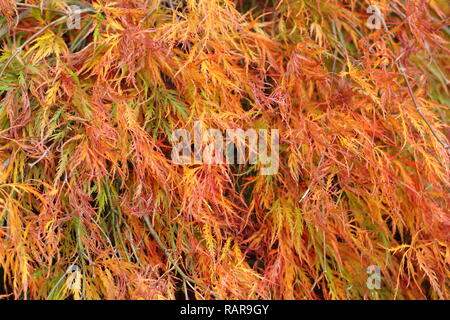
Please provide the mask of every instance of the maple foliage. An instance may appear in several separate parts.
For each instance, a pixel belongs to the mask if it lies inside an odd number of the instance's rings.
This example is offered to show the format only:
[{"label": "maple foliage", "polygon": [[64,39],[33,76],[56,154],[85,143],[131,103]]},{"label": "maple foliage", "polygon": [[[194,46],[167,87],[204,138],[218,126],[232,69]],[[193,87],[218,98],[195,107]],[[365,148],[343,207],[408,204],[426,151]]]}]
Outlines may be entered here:
[{"label": "maple foliage", "polygon": [[[0,297],[19,299],[319,299],[446,299],[450,298],[449,132],[449,4],[442,0],[385,1],[215,0],[20,1],[0,0]],[[258,174],[261,164],[174,164],[171,159],[171,133],[178,128],[192,130],[195,120],[215,129],[242,128],[280,129],[280,172],[266,176]],[[381,29],[368,29],[368,5],[378,5],[386,22]],[[367,266],[379,266],[383,285],[377,290],[367,288]],[[81,7],[80,29],[66,26],[71,14],[69,4]]]}]

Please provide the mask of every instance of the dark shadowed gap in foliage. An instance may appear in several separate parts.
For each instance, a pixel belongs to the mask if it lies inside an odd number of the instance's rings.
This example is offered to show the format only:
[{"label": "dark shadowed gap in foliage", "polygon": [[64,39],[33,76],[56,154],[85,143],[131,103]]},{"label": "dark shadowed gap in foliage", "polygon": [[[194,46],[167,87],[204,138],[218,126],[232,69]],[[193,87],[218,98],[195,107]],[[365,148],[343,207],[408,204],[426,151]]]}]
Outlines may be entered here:
[{"label": "dark shadowed gap in foliage", "polygon": [[[175,286],[177,289],[175,292],[175,300],[197,300],[195,294],[188,284],[184,285],[184,280],[182,279],[179,279],[175,280]],[[186,294],[187,292],[187,296],[186,298]],[[185,290],[186,287],[186,292]]]},{"label": "dark shadowed gap in foliage", "polygon": [[[172,153],[173,147],[177,144],[172,145],[172,143],[170,139],[169,141],[169,136],[160,134],[162,135],[159,135],[157,140],[161,141],[160,142],[160,146],[159,146],[162,153],[166,159],[171,160],[172,158]],[[193,147],[194,146],[190,147],[193,148]]]},{"label": "dark shadowed gap in foliage", "polygon": [[176,46],[179,50],[180,49],[183,53],[188,54],[191,52],[192,42],[188,40],[187,40],[183,42],[179,42]]},{"label": "dark shadowed gap in foliage", "polygon": [[273,8],[278,4],[279,0],[237,0],[235,1],[236,5],[236,9],[240,12],[245,13],[253,9],[255,12],[273,11]]},{"label": "dark shadowed gap in foliage", "polygon": [[277,86],[277,84],[275,80],[272,76],[266,76],[264,79],[264,86],[263,93],[264,93],[266,97],[270,97],[273,92],[274,88],[278,87]]},{"label": "dark shadowed gap in foliage", "polygon": [[350,229],[351,230],[350,233],[354,236],[356,237],[357,235],[356,228],[354,228],[358,225],[356,225],[356,221],[354,213],[352,211],[348,210],[347,213],[348,221],[346,223],[350,226],[355,227]]},{"label": "dark shadowed gap in foliage", "polygon": [[261,257],[256,254],[256,252],[252,251],[250,251],[246,253],[245,260],[248,263],[249,267],[258,272],[261,274],[265,269],[265,264]]},{"label": "dark shadowed gap in foliage", "polygon": [[332,197],[334,202],[337,204],[339,200],[340,197],[339,196],[340,192],[342,192],[342,188],[339,182],[339,179],[337,174],[335,174],[332,179],[332,183],[331,187],[329,191]]},{"label": "dark shadowed gap in foliage", "polygon": [[242,109],[247,112],[251,110],[252,108],[251,101],[248,95],[247,95],[241,99],[240,102]]},{"label": "dark shadowed gap in foliage", "polygon": [[322,282],[318,282],[317,284],[316,281],[317,280],[313,278],[310,274],[306,273],[306,277],[307,277],[310,283],[314,283],[316,284],[313,289],[313,293],[315,294],[318,299],[323,300],[325,299],[323,292],[323,289],[321,283]]},{"label": "dark shadowed gap in foliage", "polygon": [[[12,288],[5,280],[5,274],[3,268],[0,267],[0,296],[3,295],[11,294],[13,292]],[[6,299],[11,299],[12,301],[13,297],[11,296]]]},{"label": "dark shadowed gap in foliage", "polygon": [[173,90],[177,88],[176,87],[171,78],[165,74],[164,74],[161,70],[160,75],[166,86],[166,90],[167,89]]},{"label": "dark shadowed gap in foliage", "polygon": [[431,294],[432,292],[432,288],[430,283],[426,278],[423,282],[422,280],[421,286],[425,293],[426,297],[428,300],[432,300],[433,298]]},{"label": "dark shadowed gap in foliage", "polygon": [[314,288],[313,293],[314,291],[314,293],[317,297],[317,298],[321,300],[325,300],[325,298],[323,292],[322,286],[319,284],[317,284]]},{"label": "dark shadowed gap in foliage", "polygon": [[177,11],[181,13],[186,8],[187,2],[186,0],[167,0],[161,2],[161,5],[166,8],[169,9]]},{"label": "dark shadowed gap in foliage", "polygon": [[[266,263],[265,258],[267,257],[267,253],[263,251],[269,251],[271,250],[266,250],[258,252],[251,248],[246,245],[239,245],[241,250],[245,255],[245,260],[248,264],[250,268],[262,275],[266,268]],[[252,230],[248,228],[245,228],[242,233],[245,239],[247,239],[253,234],[255,230]],[[250,220],[255,220],[251,222],[256,224],[255,215],[250,216]],[[278,241],[276,241],[273,247],[278,247]]]},{"label": "dark shadowed gap in foliage", "polygon": [[[399,230],[399,228],[398,227],[395,231],[394,235],[394,239],[398,242],[402,244],[407,244],[407,245],[411,244],[412,238],[409,230],[405,229],[404,233],[402,234]],[[387,226],[392,233],[394,230],[393,228],[392,217],[388,216],[385,221]]]},{"label": "dark shadowed gap in foliage", "polygon": [[[245,255],[245,260],[248,264],[250,268],[262,275],[266,269],[266,263],[265,259],[267,256],[267,252],[272,251],[276,251],[279,247],[279,243],[277,239],[271,248],[266,248],[268,249],[258,252],[251,248],[246,245],[241,245],[239,246],[241,250]],[[248,228],[245,228],[242,233],[245,239],[249,238],[253,234],[255,230],[252,230]],[[256,225],[257,223],[255,215],[251,215],[249,219],[253,221],[251,225]]]}]

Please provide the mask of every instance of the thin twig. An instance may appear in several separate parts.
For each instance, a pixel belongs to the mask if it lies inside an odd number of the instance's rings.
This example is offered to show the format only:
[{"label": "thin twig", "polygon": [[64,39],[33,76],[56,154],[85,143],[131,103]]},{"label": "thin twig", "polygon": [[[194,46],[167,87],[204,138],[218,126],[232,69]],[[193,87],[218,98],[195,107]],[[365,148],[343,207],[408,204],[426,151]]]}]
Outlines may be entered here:
[{"label": "thin twig", "polygon": [[74,265],[75,265],[78,260],[79,256],[77,256],[74,262],[69,266],[61,277],[53,287],[49,293],[47,298],[47,300],[49,296],[50,298],[57,287],[58,287],[60,283],[65,277],[69,272]]},{"label": "thin twig", "polygon": [[25,3],[16,3],[17,6],[22,7],[33,8],[43,10],[55,12],[61,13],[65,14],[65,12],[61,10],[51,8],[43,7],[36,5],[29,4]]},{"label": "thin twig", "polygon": [[[16,49],[8,60],[7,60],[0,73],[0,79],[1,79],[6,69],[16,56],[29,44],[40,35],[51,27],[69,18],[70,18],[71,15],[65,15],[56,20],[53,21],[44,27],[34,34],[24,42],[21,46]],[[87,9],[84,9],[77,12],[80,14],[88,12],[92,12],[91,8]]]},{"label": "thin twig", "polygon": [[405,69],[400,61],[398,61],[398,63],[399,69],[406,83],[408,90],[416,109],[418,113],[427,125],[434,136],[444,148],[448,151],[449,147],[450,146],[443,141],[442,141],[435,130],[431,124],[426,118],[422,111],[422,110],[419,105],[412,90],[412,88],[405,72]]},{"label": "thin twig", "polygon": [[186,280],[183,280],[183,288],[185,296],[186,301],[187,300],[190,300],[189,297],[187,289]]},{"label": "thin twig", "polygon": [[211,294],[218,299],[222,298],[214,292],[191,278],[183,271],[172,257],[169,251],[165,245],[164,245],[156,231],[147,216],[146,217],[145,215],[144,220],[152,236],[155,240],[160,248],[161,248],[171,264],[173,265],[175,269],[180,275],[183,279],[207,291]]},{"label": "thin twig", "polygon": [[[444,148],[449,153],[449,145],[440,138],[430,122],[426,118],[421,109],[417,101],[413,91],[406,73],[406,70],[403,65],[399,58],[396,62],[396,64],[400,73],[401,73],[406,83],[408,89],[409,95],[410,95],[416,110],[420,116],[429,128],[433,135],[436,139]],[[394,40],[386,23],[383,17],[381,20],[384,28],[387,34],[391,41],[395,41]]]},{"label": "thin twig", "polygon": [[42,155],[35,161],[33,163],[27,164],[31,167],[35,166],[38,163],[43,159],[45,158],[47,154],[50,150],[51,149],[47,148],[46,149]]}]

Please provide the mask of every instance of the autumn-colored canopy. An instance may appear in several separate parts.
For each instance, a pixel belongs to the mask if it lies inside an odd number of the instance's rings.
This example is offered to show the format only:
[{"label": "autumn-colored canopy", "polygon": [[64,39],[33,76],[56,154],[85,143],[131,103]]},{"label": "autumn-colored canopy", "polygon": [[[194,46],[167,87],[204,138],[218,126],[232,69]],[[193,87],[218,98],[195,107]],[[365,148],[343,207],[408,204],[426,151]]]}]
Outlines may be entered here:
[{"label": "autumn-colored canopy", "polygon": [[[450,299],[449,93],[449,3],[444,0],[379,1],[333,0],[118,0],[78,1],[0,0],[0,298],[15,299]],[[171,135],[175,129],[193,130],[194,121],[201,121],[204,127],[224,131],[230,128],[280,130],[279,171],[273,175],[259,175],[260,164],[173,164]],[[380,269],[381,286],[375,289],[369,285],[372,270]],[[367,9],[374,4],[381,15]],[[373,28],[374,18],[382,23]]]}]

